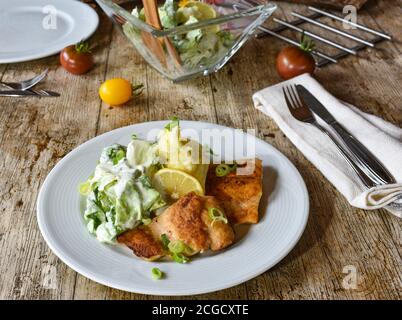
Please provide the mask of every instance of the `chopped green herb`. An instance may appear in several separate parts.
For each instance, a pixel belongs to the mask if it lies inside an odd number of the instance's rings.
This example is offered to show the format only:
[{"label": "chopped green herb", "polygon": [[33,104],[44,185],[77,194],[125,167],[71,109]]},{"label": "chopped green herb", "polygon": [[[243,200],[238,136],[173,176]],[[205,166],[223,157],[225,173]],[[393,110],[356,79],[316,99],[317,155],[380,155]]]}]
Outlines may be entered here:
[{"label": "chopped green herb", "polygon": [[152,271],[152,278],[156,280],[157,280],[161,279],[164,275],[164,274],[160,269],[155,267],[156,268],[152,268],[151,273]]},{"label": "chopped green herb", "polygon": [[113,146],[107,150],[107,155],[112,161],[113,165],[116,165],[121,159],[125,158],[126,154],[126,148],[123,146],[119,145],[115,145]]},{"label": "chopped green herb", "polygon": [[92,200],[94,204],[98,207],[101,212],[106,213],[106,211],[103,206],[101,200],[100,200],[102,195],[100,193],[99,195],[99,190],[100,189],[96,188],[93,190],[95,198],[96,199]]},{"label": "chopped green herb", "polygon": [[133,133],[131,136],[132,141],[133,140],[137,140],[138,138],[137,134]]},{"label": "chopped green herb", "polygon": [[165,126],[165,130],[166,129],[170,131],[175,127],[179,126],[179,120],[176,116],[172,116],[174,117],[171,117],[170,122]]}]

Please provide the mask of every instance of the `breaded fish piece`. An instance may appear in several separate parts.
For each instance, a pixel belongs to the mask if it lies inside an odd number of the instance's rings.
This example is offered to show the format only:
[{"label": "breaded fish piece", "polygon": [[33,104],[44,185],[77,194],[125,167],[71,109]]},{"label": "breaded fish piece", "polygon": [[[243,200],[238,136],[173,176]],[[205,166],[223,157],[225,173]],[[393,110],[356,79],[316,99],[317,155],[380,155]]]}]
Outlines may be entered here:
[{"label": "breaded fish piece", "polygon": [[134,253],[134,254],[145,259],[145,260],[152,261],[159,259],[165,255],[165,251],[162,245],[159,241],[155,241],[154,237],[148,228],[142,226],[135,229],[129,230],[118,236],[118,242],[127,245]]},{"label": "breaded fish piece", "polygon": [[215,172],[216,165],[210,165],[206,182],[206,194],[216,197],[220,202],[224,208],[227,215],[232,224],[254,223],[258,223],[258,210],[259,204],[262,194],[262,161],[259,159],[247,159],[244,164],[237,166],[247,172],[246,167],[251,169],[249,173],[244,175],[239,175],[235,170],[224,177],[218,177]]},{"label": "breaded fish piece", "polygon": [[149,260],[154,260],[170,253],[163,251],[161,237],[164,233],[171,242],[177,241],[181,241],[192,249],[192,254],[200,253],[209,249],[215,251],[220,250],[232,244],[234,240],[234,232],[230,225],[218,220],[213,223],[208,213],[208,208],[215,208],[224,211],[215,197],[209,196],[200,196],[193,193],[189,193],[173,204],[157,217],[155,217],[150,225],[140,227],[126,232],[118,237],[118,241],[127,245],[139,257]]}]

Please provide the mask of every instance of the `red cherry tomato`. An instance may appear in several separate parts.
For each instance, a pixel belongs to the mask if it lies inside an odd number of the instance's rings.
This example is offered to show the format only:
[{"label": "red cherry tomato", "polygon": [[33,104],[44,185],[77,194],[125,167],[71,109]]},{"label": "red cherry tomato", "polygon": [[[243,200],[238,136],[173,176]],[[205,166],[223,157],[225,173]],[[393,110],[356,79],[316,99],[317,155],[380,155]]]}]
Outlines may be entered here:
[{"label": "red cherry tomato", "polygon": [[308,73],[312,74],[315,69],[315,63],[314,59],[310,53],[298,47],[293,46],[289,47],[285,47],[278,55],[276,61],[276,68],[279,75],[284,79],[289,79],[304,73]]},{"label": "red cherry tomato", "polygon": [[78,75],[83,74],[87,72],[93,67],[94,61],[92,53],[89,51],[88,44],[84,42],[77,43],[79,44],[69,46],[63,49],[60,54],[60,62],[63,67],[69,72]]}]

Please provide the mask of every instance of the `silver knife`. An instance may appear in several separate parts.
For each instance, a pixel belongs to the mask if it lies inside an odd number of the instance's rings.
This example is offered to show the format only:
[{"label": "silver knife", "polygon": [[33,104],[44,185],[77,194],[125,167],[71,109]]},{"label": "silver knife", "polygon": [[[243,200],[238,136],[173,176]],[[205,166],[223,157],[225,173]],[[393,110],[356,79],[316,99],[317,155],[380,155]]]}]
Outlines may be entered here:
[{"label": "silver knife", "polygon": [[373,180],[379,184],[387,184],[396,183],[395,179],[392,175],[372,153],[339,123],[336,120],[320,102],[302,85],[296,85],[296,88],[304,103],[317,115],[336,131],[339,137],[340,137],[361,166],[365,167]]},{"label": "silver knife", "polygon": [[56,97],[60,96],[60,94],[56,92],[43,90],[33,90],[29,89],[27,90],[0,90],[0,96],[15,97],[24,97],[28,96],[45,97]]}]

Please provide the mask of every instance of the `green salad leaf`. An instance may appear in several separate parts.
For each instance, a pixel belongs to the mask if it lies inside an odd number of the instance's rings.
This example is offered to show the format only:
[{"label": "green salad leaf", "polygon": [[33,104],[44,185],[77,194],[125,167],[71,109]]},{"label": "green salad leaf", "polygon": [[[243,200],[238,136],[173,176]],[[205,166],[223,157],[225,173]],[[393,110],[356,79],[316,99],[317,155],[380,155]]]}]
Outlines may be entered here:
[{"label": "green salad leaf", "polygon": [[178,4],[177,1],[173,0],[166,0],[163,6],[158,9],[161,21],[162,26],[165,28],[172,28],[176,26],[177,26],[176,13],[178,8]]}]

